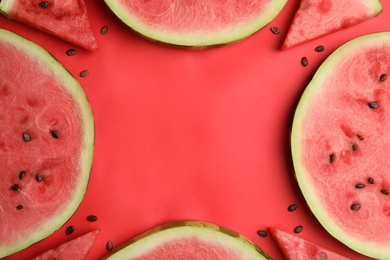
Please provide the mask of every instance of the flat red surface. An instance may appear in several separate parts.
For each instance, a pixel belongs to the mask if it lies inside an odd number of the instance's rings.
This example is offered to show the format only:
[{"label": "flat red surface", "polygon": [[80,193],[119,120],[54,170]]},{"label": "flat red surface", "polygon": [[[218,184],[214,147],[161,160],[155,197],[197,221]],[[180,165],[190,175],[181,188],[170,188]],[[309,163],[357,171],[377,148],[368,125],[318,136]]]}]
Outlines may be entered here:
[{"label": "flat red surface", "polygon": [[[106,242],[110,239],[115,246],[152,227],[172,220],[193,219],[213,222],[239,232],[252,240],[275,259],[283,259],[271,237],[260,237],[255,231],[273,226],[292,232],[296,226],[303,225],[303,231],[297,235],[354,259],[368,259],[349,249],[331,237],[318,223],[306,205],[295,181],[289,146],[289,133],[295,107],[302,92],[321,63],[332,51],[348,40],[367,33],[390,30],[390,2],[382,1],[384,11],[376,18],[287,51],[279,51],[298,4],[299,0],[290,0],[282,11],[267,27],[246,39],[231,45],[199,51],[195,51],[160,45],[145,40],[121,23],[101,1],[86,0],[91,23],[99,45],[99,51],[88,52],[1,16],[0,27],[11,30],[39,44],[53,54],[81,83],[90,101],[95,118],[96,138],[94,161],[90,183],[84,200],[76,213],[62,228],[46,239],[6,259],[20,259],[34,255],[94,229],[100,229],[100,233],[87,259],[97,259],[107,253]],[[90,214],[98,215],[98,221],[91,223],[85,219]],[[278,26],[282,32],[277,35],[271,33],[270,26]],[[291,213],[286,208],[295,202],[300,207]],[[64,231],[70,224],[76,228],[68,237]],[[309,65],[304,68],[300,63],[303,56],[308,57]],[[320,53],[313,51],[317,45],[325,45],[325,51]],[[75,47],[77,54],[71,57],[64,52]],[[78,73],[87,69],[91,72],[87,77],[80,77]],[[109,29],[105,36],[99,32],[106,24]]]}]

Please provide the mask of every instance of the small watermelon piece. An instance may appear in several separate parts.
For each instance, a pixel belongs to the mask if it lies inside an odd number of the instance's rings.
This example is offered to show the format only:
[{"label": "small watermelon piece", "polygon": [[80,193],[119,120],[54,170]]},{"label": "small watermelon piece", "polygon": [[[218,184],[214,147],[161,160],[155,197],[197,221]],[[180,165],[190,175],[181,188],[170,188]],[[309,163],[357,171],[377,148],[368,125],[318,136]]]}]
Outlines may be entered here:
[{"label": "small watermelon piece", "polygon": [[276,242],[277,245],[287,260],[296,260],[303,259],[301,260],[311,259],[326,260],[324,259],[339,260],[346,260],[351,259],[336,253],[317,244],[294,235],[273,227],[270,227],[268,230]]},{"label": "small watermelon piece", "polygon": [[46,237],[62,226],[74,213],[83,199],[89,179],[92,162],[94,142],[94,126],[91,108],[82,88],[66,69],[46,51],[37,45],[11,32],[0,29],[0,54],[1,58],[0,69],[0,167],[1,171],[0,194],[0,258],[21,250]]},{"label": "small watermelon piece", "polygon": [[9,18],[16,20],[29,26],[37,29],[90,51],[96,50],[98,48],[96,40],[89,23],[86,6],[84,0],[69,0],[65,1],[59,0],[50,0],[46,1],[36,0],[2,0],[0,3],[0,11]]},{"label": "small watermelon piece", "polygon": [[315,216],[328,232],[343,243],[361,254],[380,259],[388,259],[390,255],[390,177],[389,173],[390,163],[388,156],[390,149],[389,129],[390,125],[390,109],[386,109],[390,101],[390,33],[382,32],[355,38],[337,49],[319,68],[304,92],[296,110],[293,123],[291,139],[292,155],[297,181],[306,200]]},{"label": "small watermelon piece", "polygon": [[59,246],[44,252],[43,253],[32,258],[31,260],[36,260],[59,259],[63,259],[82,260],[86,259],[86,258],[98,235],[99,231],[95,230],[87,233],[71,240],[60,245]]},{"label": "small watermelon piece", "polygon": [[275,18],[284,6],[287,0],[258,0],[236,1],[217,0],[201,1],[191,1],[173,0],[169,1],[119,0],[104,0],[110,9],[126,24],[134,30],[149,39],[170,44],[177,45],[195,47],[199,47],[224,44],[237,41],[249,36],[262,28]]},{"label": "small watermelon piece", "polygon": [[270,259],[263,251],[252,242],[243,236],[231,230],[211,223],[199,221],[174,221],[156,227],[132,239],[116,248],[102,259],[136,259],[140,260],[145,259],[205,259],[222,260],[231,259],[240,260],[249,259],[253,260],[262,259]]},{"label": "small watermelon piece", "polygon": [[301,0],[300,6],[295,15],[289,29],[282,47],[283,50],[302,44],[328,34],[347,28],[377,16],[382,10],[382,6],[379,0]]}]

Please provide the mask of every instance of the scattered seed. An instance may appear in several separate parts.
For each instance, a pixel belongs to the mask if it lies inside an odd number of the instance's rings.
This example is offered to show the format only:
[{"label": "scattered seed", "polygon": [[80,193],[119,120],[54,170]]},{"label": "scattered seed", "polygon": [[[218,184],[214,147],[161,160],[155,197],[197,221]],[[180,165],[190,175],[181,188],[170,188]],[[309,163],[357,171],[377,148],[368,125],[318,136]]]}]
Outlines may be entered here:
[{"label": "scattered seed", "polygon": [[352,210],[356,211],[360,209],[361,207],[361,205],[359,204],[352,204],[351,207]]},{"label": "scattered seed", "polygon": [[280,33],[280,29],[278,27],[274,27],[274,26],[270,28],[271,32],[274,34],[279,34]]},{"label": "scattered seed", "polygon": [[357,184],[355,187],[359,189],[364,188],[365,188],[365,184]]},{"label": "scattered seed", "polygon": [[357,135],[357,138],[360,140],[364,140],[364,139],[361,135]]},{"label": "scattered seed", "polygon": [[23,205],[18,204],[20,205],[16,206],[17,211],[18,210],[22,210],[24,208]]},{"label": "scattered seed", "polygon": [[38,182],[42,182],[43,178],[43,176],[39,174],[37,176],[36,174],[36,179]]},{"label": "scattered seed", "polygon": [[108,26],[106,25],[102,27],[101,30],[101,34],[104,35],[108,33]]},{"label": "scattered seed", "polygon": [[18,191],[20,188],[18,184],[15,184],[11,186],[11,189],[15,191]]},{"label": "scattered seed", "polygon": [[31,137],[27,132],[23,132],[23,139],[26,143],[27,142],[31,141]]},{"label": "scattered seed", "polygon": [[351,151],[356,151],[357,149],[357,147],[354,143],[351,148],[353,150]]},{"label": "scattered seed", "polygon": [[367,179],[367,183],[370,184],[374,184],[374,179],[370,177],[370,178]]},{"label": "scattered seed", "polygon": [[288,206],[288,211],[291,212],[295,211],[298,207],[298,205],[296,204],[292,204]]},{"label": "scattered seed", "polygon": [[381,192],[381,193],[385,195],[389,195],[389,191],[387,190],[382,189]]},{"label": "scattered seed", "polygon": [[370,103],[369,101],[368,106],[373,109],[378,109],[379,108],[379,104],[377,102],[373,101],[371,102]]},{"label": "scattered seed", "polygon": [[306,57],[302,57],[301,61],[301,65],[305,67],[308,66],[309,62],[307,58]]},{"label": "scattered seed", "polygon": [[330,164],[331,163],[333,163],[335,159],[335,155],[334,154],[330,154],[329,157]]},{"label": "scattered seed", "polygon": [[45,9],[49,7],[50,3],[46,1],[43,1],[39,3],[39,6]]},{"label": "scattered seed", "polygon": [[20,180],[24,178],[25,174],[25,171],[21,171],[19,174],[19,176],[18,176]]},{"label": "scattered seed", "polygon": [[72,56],[76,54],[78,52],[74,49],[68,49],[66,52],[66,53],[68,56]]},{"label": "scattered seed", "polygon": [[257,233],[260,237],[267,237],[268,233],[264,230],[258,230]]},{"label": "scattered seed", "polygon": [[303,226],[301,225],[298,226],[294,228],[294,233],[298,233],[302,232],[303,228]]},{"label": "scattered seed", "polygon": [[98,217],[95,215],[89,215],[87,218],[88,221],[90,222],[94,222],[98,220]]},{"label": "scattered seed", "polygon": [[71,226],[67,227],[66,231],[66,235],[69,235],[73,233],[75,229],[74,226]]},{"label": "scattered seed", "polygon": [[380,81],[384,81],[386,79],[387,75],[385,74],[381,74],[379,78]]},{"label": "scattered seed", "polygon": [[85,77],[89,75],[89,70],[84,70],[80,72],[80,76],[83,77]]},{"label": "scattered seed", "polygon": [[320,45],[316,47],[315,50],[316,52],[320,52],[324,51],[325,47],[322,45]]},{"label": "scattered seed", "polygon": [[107,240],[106,247],[106,248],[108,251],[112,251],[113,249],[113,242],[109,240],[108,242]]},{"label": "scattered seed", "polygon": [[52,130],[51,133],[52,137],[56,139],[58,139],[60,136],[58,132],[54,130]]}]

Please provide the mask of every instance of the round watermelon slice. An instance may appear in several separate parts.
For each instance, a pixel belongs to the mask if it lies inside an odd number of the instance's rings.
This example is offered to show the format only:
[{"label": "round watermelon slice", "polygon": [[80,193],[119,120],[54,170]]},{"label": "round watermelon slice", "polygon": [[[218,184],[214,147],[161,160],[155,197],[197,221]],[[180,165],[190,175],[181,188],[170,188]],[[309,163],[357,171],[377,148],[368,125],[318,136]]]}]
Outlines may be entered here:
[{"label": "round watermelon slice", "polygon": [[214,224],[200,221],[176,221],[163,224],[141,234],[116,248],[102,259],[140,259],[204,259],[223,260],[230,259],[243,260],[249,259],[253,260],[270,259],[262,250],[249,240],[236,232]]},{"label": "round watermelon slice", "polygon": [[390,163],[388,156],[390,152],[390,110],[386,107],[390,100],[390,33],[384,32],[367,35],[357,38],[340,47],[322,64],[305,90],[298,105],[293,122],[291,141],[293,160],[298,182],[304,196],[313,213],[328,232],[349,247],[362,254],[381,259],[390,258],[390,177],[389,173]]},{"label": "round watermelon slice", "polygon": [[91,108],[83,91],[78,82],[49,54],[39,46],[13,33],[0,29],[0,54],[1,58],[0,69],[0,159],[1,178],[0,187],[0,258],[20,250],[46,237],[64,224],[74,213],[81,202],[88,183],[93,154],[94,134],[94,126]]},{"label": "round watermelon slice", "polygon": [[179,0],[165,1],[154,1],[134,0],[130,1],[122,0],[104,0],[108,6],[123,22],[136,31],[147,38],[157,41],[175,45],[200,47],[201,46],[219,45],[237,41],[249,36],[264,27],[276,17],[284,6],[287,0],[255,0],[241,1],[223,0],[201,1],[183,1]]}]

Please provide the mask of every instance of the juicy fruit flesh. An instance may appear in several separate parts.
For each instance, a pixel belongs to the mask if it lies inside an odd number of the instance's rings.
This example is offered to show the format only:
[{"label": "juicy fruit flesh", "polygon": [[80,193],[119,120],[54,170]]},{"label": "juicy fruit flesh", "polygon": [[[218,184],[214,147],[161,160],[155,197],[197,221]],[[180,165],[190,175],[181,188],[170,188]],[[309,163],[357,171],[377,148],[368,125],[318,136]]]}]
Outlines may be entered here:
[{"label": "juicy fruit flesh", "polygon": [[380,258],[389,253],[390,234],[388,231],[390,227],[390,179],[388,175],[390,144],[388,136],[390,129],[389,115],[390,111],[387,106],[390,100],[390,83],[386,75],[390,75],[390,35],[385,33],[380,33],[356,40],[338,51],[333,60],[326,61],[303,96],[294,121],[292,140],[294,164],[300,186],[314,214],[329,232],[344,243],[361,253]]}]

